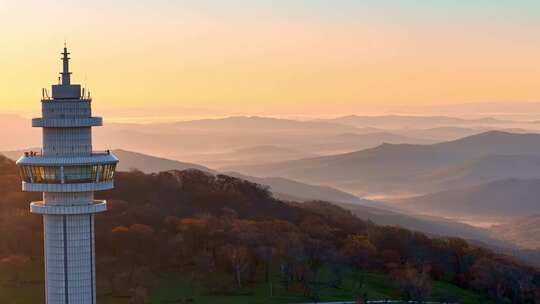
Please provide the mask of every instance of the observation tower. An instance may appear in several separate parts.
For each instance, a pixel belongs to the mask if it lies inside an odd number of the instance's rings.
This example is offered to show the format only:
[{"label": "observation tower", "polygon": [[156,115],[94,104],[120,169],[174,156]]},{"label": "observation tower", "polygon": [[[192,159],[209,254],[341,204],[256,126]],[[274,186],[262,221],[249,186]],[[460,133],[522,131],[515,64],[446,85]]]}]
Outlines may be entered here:
[{"label": "observation tower", "polygon": [[65,46],[62,54],[63,70],[58,84],[52,86],[52,94],[50,98],[46,89],[42,89],[42,118],[32,119],[32,126],[42,128],[42,152],[26,152],[17,162],[21,172],[23,192],[43,192],[43,201],[30,203],[30,212],[43,215],[44,237],[46,304],[96,304],[96,299],[94,214],[106,211],[106,202],[94,200],[94,191],[113,189],[113,179],[118,159],[108,151],[96,152],[92,150],[92,127],[102,126],[102,118],[91,116],[91,94],[79,85],[71,83],[71,73],[69,69],[69,54]]}]

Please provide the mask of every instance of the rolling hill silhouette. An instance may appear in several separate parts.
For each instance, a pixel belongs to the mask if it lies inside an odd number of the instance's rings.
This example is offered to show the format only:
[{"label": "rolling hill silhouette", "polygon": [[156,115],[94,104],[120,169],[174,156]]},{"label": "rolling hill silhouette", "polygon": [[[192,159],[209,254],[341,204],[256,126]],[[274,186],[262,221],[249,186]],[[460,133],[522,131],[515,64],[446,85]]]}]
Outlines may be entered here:
[{"label": "rolling hill silhouette", "polygon": [[512,242],[523,248],[536,250],[540,249],[540,215],[537,214],[520,218],[507,223],[491,227],[491,231],[500,239],[507,240]]},{"label": "rolling hill silhouette", "polygon": [[517,217],[540,213],[540,179],[523,180],[517,179],[506,179],[460,189],[456,190],[449,190],[421,196],[404,199],[398,201],[400,207],[410,210],[421,211],[425,213],[463,217],[461,216],[504,217]]},{"label": "rolling hill silhouette", "polygon": [[353,191],[357,193],[387,193],[391,191],[416,191],[417,189],[410,189],[411,181],[442,170],[457,166],[465,162],[491,155],[540,155],[540,134],[517,134],[495,131],[491,131],[453,141],[429,145],[393,144],[384,144],[374,148],[351,153],[297,160],[270,164],[238,167],[229,169],[251,175],[266,176],[277,176],[295,179],[300,181],[332,185],[348,191]]}]

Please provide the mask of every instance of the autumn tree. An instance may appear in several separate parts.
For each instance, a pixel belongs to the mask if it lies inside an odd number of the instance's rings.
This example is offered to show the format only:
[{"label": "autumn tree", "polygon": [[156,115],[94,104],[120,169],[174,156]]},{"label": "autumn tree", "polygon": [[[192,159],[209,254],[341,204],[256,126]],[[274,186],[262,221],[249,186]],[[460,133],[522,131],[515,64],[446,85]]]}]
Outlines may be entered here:
[{"label": "autumn tree", "polygon": [[365,269],[373,264],[372,258],[374,258],[376,253],[376,249],[374,245],[370,242],[369,238],[365,235],[354,234],[350,236],[346,239],[345,243],[342,248],[342,254],[347,258],[350,263],[356,267],[361,269]]},{"label": "autumn tree", "polygon": [[245,273],[248,269],[250,265],[251,261],[249,252],[247,248],[242,246],[235,246],[228,244],[219,249],[226,260],[229,264],[232,270],[233,275],[238,288],[243,288],[243,278]]},{"label": "autumn tree", "polygon": [[432,288],[432,284],[431,279],[429,275],[429,266],[424,265],[420,271],[410,265],[406,265],[405,267],[397,269],[393,271],[392,275],[403,295],[406,300],[423,301],[427,300],[431,292]]}]

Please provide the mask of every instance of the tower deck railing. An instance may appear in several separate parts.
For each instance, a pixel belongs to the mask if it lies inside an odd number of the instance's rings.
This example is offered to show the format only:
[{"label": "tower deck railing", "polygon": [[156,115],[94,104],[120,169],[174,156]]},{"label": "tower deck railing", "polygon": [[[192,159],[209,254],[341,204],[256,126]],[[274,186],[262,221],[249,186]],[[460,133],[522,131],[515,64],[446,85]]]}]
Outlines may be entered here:
[{"label": "tower deck railing", "polygon": [[46,97],[41,99],[42,102],[51,102],[66,101],[70,101],[87,102],[92,102],[92,98],[88,98],[70,99],[55,99],[51,97]]},{"label": "tower deck railing", "polygon": [[41,149],[40,151],[25,151],[24,154],[25,157],[43,157],[43,153]]},{"label": "tower deck railing", "polygon": [[[44,157],[43,151],[41,150],[39,151],[28,151],[24,152],[24,156],[27,157]],[[96,151],[92,151],[90,155],[93,156],[100,156],[111,155],[111,151],[109,150],[94,150]]]}]

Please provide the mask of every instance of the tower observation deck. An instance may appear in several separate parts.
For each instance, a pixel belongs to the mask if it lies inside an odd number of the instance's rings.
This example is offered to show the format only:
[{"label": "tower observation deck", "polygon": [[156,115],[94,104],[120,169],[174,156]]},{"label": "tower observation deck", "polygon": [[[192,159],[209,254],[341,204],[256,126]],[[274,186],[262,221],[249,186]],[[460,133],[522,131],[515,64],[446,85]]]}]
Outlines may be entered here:
[{"label": "tower observation deck", "polygon": [[63,68],[59,84],[52,86],[52,97],[43,89],[42,110],[42,117],[33,119],[32,126],[43,128],[43,147],[41,152],[27,152],[17,161],[21,174],[23,191],[32,192],[43,192],[43,201],[31,202],[30,209],[32,213],[43,215],[44,231],[46,304],[96,304],[96,299],[94,214],[106,211],[106,202],[94,200],[94,191],[113,189],[113,179],[118,159],[108,151],[97,152],[92,150],[92,127],[102,126],[102,118],[91,116],[91,96],[79,85],[71,84],[71,74],[69,70],[69,53],[65,46],[62,55]]}]

